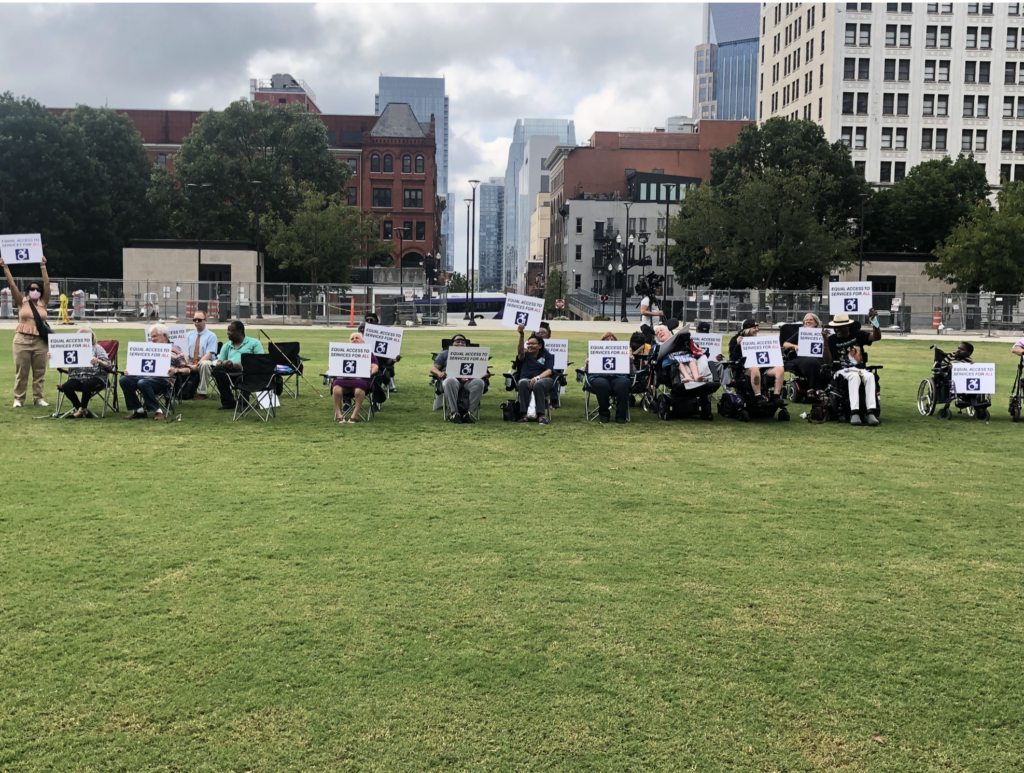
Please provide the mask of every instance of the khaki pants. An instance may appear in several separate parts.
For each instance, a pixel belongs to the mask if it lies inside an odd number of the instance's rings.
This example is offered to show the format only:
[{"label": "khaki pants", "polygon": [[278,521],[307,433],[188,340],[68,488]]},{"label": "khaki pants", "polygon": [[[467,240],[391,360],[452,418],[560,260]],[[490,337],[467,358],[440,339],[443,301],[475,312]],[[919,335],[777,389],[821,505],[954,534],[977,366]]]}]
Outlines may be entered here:
[{"label": "khaki pants", "polygon": [[44,394],[44,382],[47,366],[47,346],[41,336],[16,333],[13,342],[13,350],[15,366],[15,378],[14,397],[15,401],[25,402],[30,369],[32,372],[32,393],[33,401],[43,400]]}]

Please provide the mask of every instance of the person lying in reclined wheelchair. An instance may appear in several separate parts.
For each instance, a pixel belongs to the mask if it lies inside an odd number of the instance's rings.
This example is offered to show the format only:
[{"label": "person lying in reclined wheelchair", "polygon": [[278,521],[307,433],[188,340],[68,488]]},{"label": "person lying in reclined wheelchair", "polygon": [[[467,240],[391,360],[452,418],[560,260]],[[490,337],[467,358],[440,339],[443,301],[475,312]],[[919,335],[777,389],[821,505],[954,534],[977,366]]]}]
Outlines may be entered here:
[{"label": "person lying in reclined wheelchair", "polygon": [[[882,336],[876,312],[872,307],[867,314],[872,327],[871,333],[861,330],[854,330],[853,322],[847,314],[840,314],[833,318],[829,324],[835,329],[835,335],[829,335],[828,329],[821,330],[825,344],[823,352],[823,360],[837,369],[833,376],[844,378],[849,385],[850,425],[859,426],[866,422],[868,426],[877,426],[881,423],[875,414],[877,407],[875,374],[866,368],[867,356],[863,348],[879,340]],[[866,418],[862,421],[860,414],[860,386],[864,387],[866,410]]]},{"label": "person lying in reclined wheelchair", "polygon": [[[440,381],[445,397],[445,403],[450,413],[450,418],[453,424],[471,424],[476,422],[475,415],[479,409],[481,399],[487,385],[486,380],[482,378],[469,379],[451,376],[446,372],[449,352],[445,350],[437,355],[430,371],[431,377]],[[457,333],[451,338],[450,346],[465,347],[469,345],[469,340],[462,334]]]}]

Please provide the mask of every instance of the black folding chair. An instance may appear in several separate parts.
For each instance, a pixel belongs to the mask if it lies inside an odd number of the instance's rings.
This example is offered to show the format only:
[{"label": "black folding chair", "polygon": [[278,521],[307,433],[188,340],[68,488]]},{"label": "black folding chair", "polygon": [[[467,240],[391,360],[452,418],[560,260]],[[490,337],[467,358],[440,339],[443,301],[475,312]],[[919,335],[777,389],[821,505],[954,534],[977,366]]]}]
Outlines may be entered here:
[{"label": "black folding chair", "polygon": [[236,421],[252,412],[265,422],[275,416],[280,379],[276,369],[276,361],[274,355],[262,354],[241,354],[242,372],[239,378],[231,380],[236,397],[235,408],[232,421]]},{"label": "black folding chair", "polygon": [[299,396],[299,390],[300,378],[303,373],[303,363],[310,359],[300,357],[300,342],[271,343],[269,345],[269,354],[275,357],[275,364],[280,368],[278,372],[281,378],[283,392],[295,399]]}]

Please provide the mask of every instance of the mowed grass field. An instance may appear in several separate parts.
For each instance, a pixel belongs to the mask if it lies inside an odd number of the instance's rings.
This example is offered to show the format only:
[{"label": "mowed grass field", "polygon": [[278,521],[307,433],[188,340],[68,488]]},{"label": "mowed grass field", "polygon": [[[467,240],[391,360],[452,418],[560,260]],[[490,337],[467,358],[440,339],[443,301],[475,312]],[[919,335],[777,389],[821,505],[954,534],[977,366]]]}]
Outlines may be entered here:
[{"label": "mowed grass field", "polygon": [[[997,362],[999,389],[991,420],[921,418],[913,401],[932,359],[927,342],[886,339],[872,346],[872,361],[883,366],[883,425],[875,429],[793,422],[662,422],[638,410],[627,426],[587,424],[575,381],[549,427],[504,424],[497,404],[506,397],[500,378],[485,398],[481,423],[455,427],[430,410],[429,353],[438,349],[439,331],[407,332],[396,393],[373,422],[342,427],[306,384],[267,426],[251,418],[234,425],[214,400],[184,405],[180,423],[34,420],[45,408],[11,409],[11,331],[0,332],[0,471],[0,771],[1024,771],[1024,634],[1021,482],[1023,426],[1011,424],[1005,406],[1016,363],[1007,344],[978,344],[975,360]],[[276,340],[301,340],[310,376],[325,369],[327,342],[347,339],[347,331],[273,332]],[[477,332],[500,374],[514,352],[515,332]],[[581,365],[588,334],[570,334],[570,359]],[[140,331],[117,331],[122,341],[143,339]],[[47,379],[47,399],[54,403],[56,377]]]}]

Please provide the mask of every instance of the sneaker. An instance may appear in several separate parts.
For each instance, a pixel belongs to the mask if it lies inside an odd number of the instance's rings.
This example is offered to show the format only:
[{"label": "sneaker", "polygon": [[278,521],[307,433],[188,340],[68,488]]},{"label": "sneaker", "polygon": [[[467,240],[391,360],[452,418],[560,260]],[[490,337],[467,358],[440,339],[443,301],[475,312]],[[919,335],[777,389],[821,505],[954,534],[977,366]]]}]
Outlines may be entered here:
[{"label": "sneaker", "polygon": [[855,413],[851,415],[849,423],[853,426],[862,426],[863,422],[859,414]]},{"label": "sneaker", "polygon": [[609,414],[603,414],[599,416],[599,421],[601,424],[605,424],[609,423],[610,419],[611,418]]},{"label": "sneaker", "polygon": [[158,421],[166,419],[165,418],[165,414],[161,411],[157,411],[154,416],[153,419]]},{"label": "sneaker", "polygon": [[476,420],[471,413],[467,413],[462,416],[463,423],[468,424],[474,424]]},{"label": "sneaker", "polygon": [[626,424],[627,423],[625,419],[621,418],[616,418],[616,423],[622,425]]},{"label": "sneaker", "polygon": [[868,426],[878,426],[880,423],[879,419],[872,413],[869,412],[866,419]]},{"label": "sneaker", "polygon": [[460,425],[463,424],[463,419],[461,415],[457,413],[453,413],[451,416],[451,423]]},{"label": "sneaker", "polygon": [[141,413],[137,412],[133,412],[124,417],[125,420],[138,420],[147,419],[148,417],[147,413],[143,412]]},{"label": "sneaker", "polygon": [[547,418],[546,417],[542,417],[538,420],[538,424],[542,425],[546,425],[549,423]]},{"label": "sneaker", "polygon": [[526,424],[527,422],[528,421],[524,418],[521,418],[515,422],[518,424]]},{"label": "sneaker", "polygon": [[42,407],[49,407],[49,405],[44,399],[34,400],[34,405]]},{"label": "sneaker", "polygon": [[23,403],[21,401],[15,400],[13,404],[13,408],[17,409],[23,407]]}]

